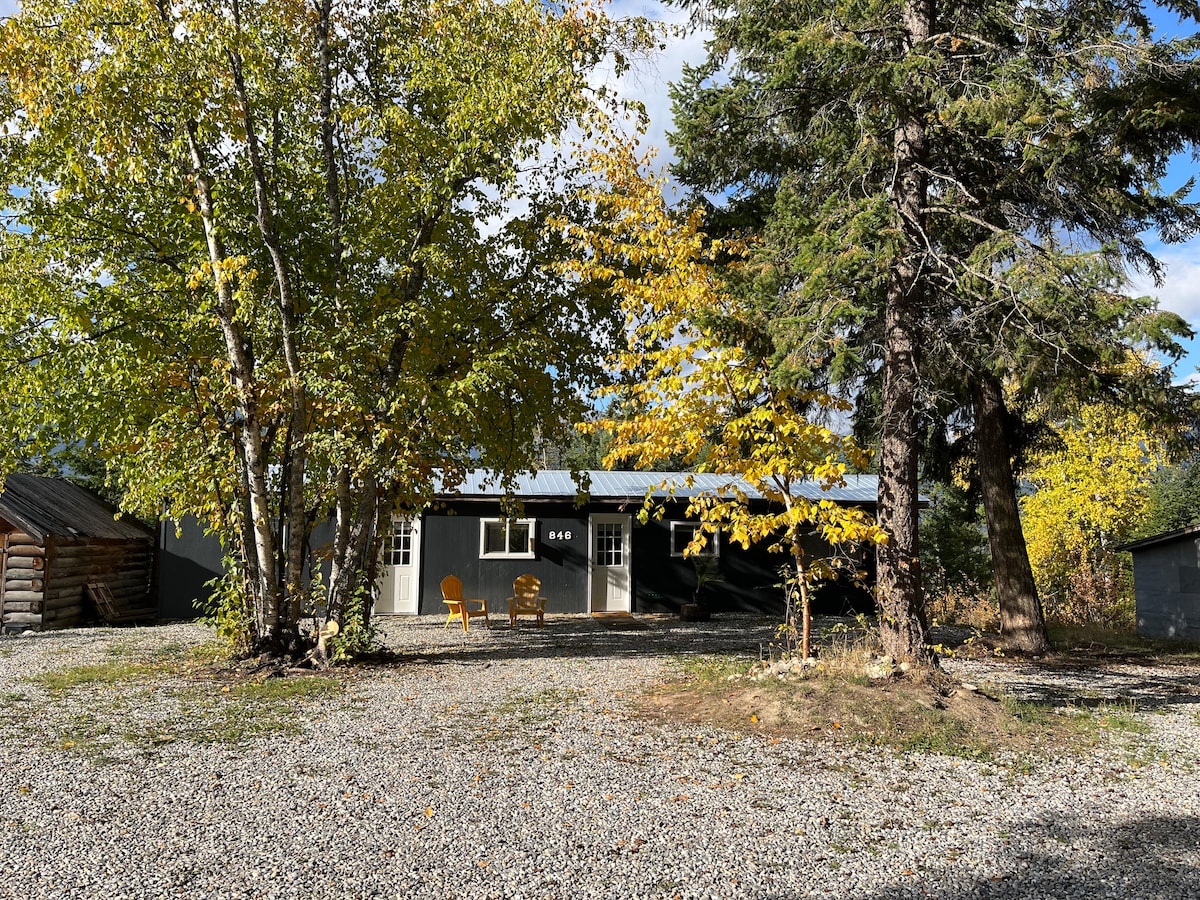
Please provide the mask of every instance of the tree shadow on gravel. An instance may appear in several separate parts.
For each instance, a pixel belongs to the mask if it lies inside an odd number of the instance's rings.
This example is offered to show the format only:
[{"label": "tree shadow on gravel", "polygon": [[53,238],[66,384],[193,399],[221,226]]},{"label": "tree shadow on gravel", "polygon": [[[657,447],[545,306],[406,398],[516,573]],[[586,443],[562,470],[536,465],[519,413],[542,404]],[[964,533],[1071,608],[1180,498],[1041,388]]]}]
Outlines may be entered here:
[{"label": "tree shadow on gravel", "polygon": [[494,624],[490,630],[474,624],[470,633],[428,622],[383,623],[380,630],[383,641],[397,662],[421,660],[426,663],[472,664],[524,659],[569,658],[610,658],[689,654],[737,654],[756,660],[775,638],[777,619],[758,616],[723,616],[707,622],[684,622],[672,616],[640,616],[649,627],[642,629],[615,629],[603,626],[587,614],[549,617],[544,628],[523,624],[514,630],[505,624]]},{"label": "tree shadow on gravel", "polygon": [[[475,624],[466,635],[457,627],[443,628],[443,617],[383,621],[379,627],[392,664],[411,662],[463,665],[484,664],[516,660],[668,656],[735,655],[753,662],[778,650],[777,617],[747,614],[724,614],[706,622],[686,622],[666,614],[637,616],[648,627],[643,630],[613,630],[600,624],[588,614],[551,616],[543,630],[525,622],[513,630],[501,614],[490,630]],[[1068,657],[1051,664],[1005,660],[973,661],[973,669],[959,672],[952,661],[947,661],[947,672],[963,680],[993,682],[1016,699],[1050,707],[1130,707],[1147,710],[1200,703],[1200,670],[1187,666],[1073,665]],[[824,616],[813,621],[818,634],[848,620]]]},{"label": "tree shadow on gravel", "polygon": [[991,670],[991,676],[1010,694],[1018,700],[1054,707],[1107,707],[1132,705],[1145,710],[1200,704],[1200,672],[1192,667],[1161,666],[1095,665],[1074,666],[1060,661],[1053,665],[1020,663],[996,665]]},{"label": "tree shadow on gravel", "polygon": [[1194,815],[1165,815],[1144,817],[1099,834],[1100,825],[1089,825],[1087,810],[1080,810],[1081,817],[1013,824],[996,849],[995,861],[1005,872],[1003,876],[981,877],[964,872],[958,862],[925,860],[907,875],[871,894],[859,895],[853,900],[889,900],[934,897],[944,900],[1009,900],[1013,898],[1087,898],[1091,900],[1185,900],[1200,897],[1200,818]]}]

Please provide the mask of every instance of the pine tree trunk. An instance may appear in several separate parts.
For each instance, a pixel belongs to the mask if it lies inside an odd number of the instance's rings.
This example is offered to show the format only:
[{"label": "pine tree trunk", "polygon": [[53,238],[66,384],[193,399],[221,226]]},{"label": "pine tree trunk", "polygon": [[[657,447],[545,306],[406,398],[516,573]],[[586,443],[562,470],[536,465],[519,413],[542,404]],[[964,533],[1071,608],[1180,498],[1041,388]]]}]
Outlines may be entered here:
[{"label": "pine tree trunk", "polygon": [[1050,648],[1042,606],[1037,591],[1017,507],[1015,484],[1009,449],[1011,445],[1001,385],[994,377],[984,376],[976,388],[976,425],[977,458],[983,494],[989,544],[999,599],[1001,633],[1008,648],[1032,654],[1046,653]]},{"label": "pine tree trunk", "polygon": [[[895,177],[891,195],[903,236],[889,279],[885,323],[878,518],[889,539],[878,550],[878,596],[881,636],[885,653],[898,660],[919,661],[927,658],[918,537],[918,453],[916,397],[919,368],[918,324],[924,306],[923,259],[924,254],[923,213],[928,188],[922,166],[926,153],[926,132],[915,86],[910,109],[900,109],[894,136]],[[932,30],[932,0],[907,0],[904,9],[904,20],[910,46],[926,43]]]}]

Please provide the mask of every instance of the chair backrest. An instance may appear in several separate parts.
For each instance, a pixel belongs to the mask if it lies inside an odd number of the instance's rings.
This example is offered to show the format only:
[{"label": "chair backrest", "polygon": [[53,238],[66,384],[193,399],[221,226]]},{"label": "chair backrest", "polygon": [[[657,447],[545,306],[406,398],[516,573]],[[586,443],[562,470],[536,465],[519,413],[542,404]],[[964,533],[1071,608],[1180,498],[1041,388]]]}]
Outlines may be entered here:
[{"label": "chair backrest", "polygon": [[540,579],[532,575],[526,574],[518,577],[513,584],[513,593],[515,598],[530,600],[537,598],[540,592]]},{"label": "chair backrest", "polygon": [[457,576],[449,575],[442,580],[440,584],[442,595],[445,600],[462,600],[462,582]]}]

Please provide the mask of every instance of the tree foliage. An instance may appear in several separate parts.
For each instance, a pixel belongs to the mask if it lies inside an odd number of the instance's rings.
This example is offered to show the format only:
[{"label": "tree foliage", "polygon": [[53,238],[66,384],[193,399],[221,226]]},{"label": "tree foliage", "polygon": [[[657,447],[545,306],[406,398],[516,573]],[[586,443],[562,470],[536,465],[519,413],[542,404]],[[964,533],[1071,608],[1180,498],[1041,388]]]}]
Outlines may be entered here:
[{"label": "tree foliage", "polygon": [[921,514],[922,564],[931,596],[987,594],[992,585],[993,574],[977,495],[955,483],[941,483],[928,486],[924,492],[929,498],[929,506]]},{"label": "tree foliage", "polygon": [[[921,583],[915,530],[917,448],[922,421],[955,404],[976,424],[978,445],[1000,450],[986,468],[989,515],[1006,560],[1024,556],[1015,510],[1008,436],[991,429],[1007,415],[995,401],[1003,384],[1060,396],[1090,389],[1132,345],[1147,341],[1170,348],[1187,325],[1124,290],[1127,265],[1160,273],[1143,240],[1148,229],[1171,241],[1195,234],[1200,224],[1187,187],[1168,193],[1159,185],[1171,155],[1194,144],[1198,131],[1196,38],[1156,40],[1142,4],[1095,1],[935,4],[922,0],[780,4],[750,0],[697,0],[688,4],[713,31],[707,62],[690,70],[675,90],[678,175],[695,190],[722,198],[715,232],[761,235],[754,289],[788,365],[798,376],[818,375],[879,398],[871,424],[881,451],[881,520],[893,538],[880,556],[881,608],[892,642],[908,653],[920,637]],[[1031,646],[1044,642],[1035,597],[1020,589],[1011,593]],[[1169,5],[1191,21],[1200,13],[1191,3]]]},{"label": "tree foliage", "polygon": [[1145,513],[1137,528],[1135,537],[1140,538],[1155,536],[1200,522],[1200,460],[1195,454],[1178,464],[1161,467],[1153,473],[1149,486]]},{"label": "tree foliage", "polygon": [[[607,51],[639,43],[639,28],[620,28],[588,6],[561,8],[525,0],[316,1],[29,0],[0,32],[0,181],[10,185],[0,243],[0,317],[9,390],[4,429],[51,447],[63,435],[88,441],[113,463],[129,507],[144,514],[199,515],[222,533],[235,553],[237,592],[255,647],[295,653],[300,621],[320,600],[334,619],[370,594],[381,531],[395,509],[416,510],[438,489],[451,489],[468,466],[490,466],[505,476],[532,465],[527,436],[544,423],[578,418],[579,388],[592,382],[613,320],[598,296],[552,274],[565,245],[545,223],[587,211],[569,200],[582,171],[567,152],[568,141],[605,117],[586,76]],[[330,582],[314,597],[313,524],[333,517]]]},{"label": "tree foliage", "polygon": [[[578,261],[564,268],[572,277],[601,286],[620,302],[626,318],[627,346],[610,360],[618,382],[600,390],[600,398],[622,411],[585,426],[611,434],[607,460],[654,471],[665,458],[690,471],[728,476],[721,489],[690,494],[686,516],[700,520],[701,528],[688,552],[695,553],[718,529],[725,540],[746,547],[763,541],[789,555],[794,571],[788,582],[789,607],[798,617],[799,651],[809,655],[809,589],[815,580],[834,575],[839,556],[812,556],[806,538],[815,533],[830,549],[880,541],[883,535],[864,511],[800,489],[805,482],[826,487],[843,483],[846,473],[866,465],[866,455],[852,440],[817,422],[816,413],[841,407],[833,397],[776,382],[771,345],[756,327],[756,311],[728,287],[721,270],[739,264],[746,251],[741,244],[711,241],[703,231],[700,211],[671,210],[662,193],[663,182],[648,176],[629,149],[618,143],[593,158],[603,174],[604,188],[588,198],[600,208],[602,227],[570,231],[579,244]],[[662,510],[649,499],[644,514]]]},{"label": "tree foliage", "polygon": [[1109,404],[1086,404],[1057,429],[1057,444],[1033,453],[1025,476],[1033,490],[1020,501],[1030,557],[1049,614],[1069,622],[1093,622],[1128,625],[1132,617],[1129,557],[1114,548],[1136,536],[1147,511],[1151,481],[1156,471],[1170,460],[1169,442],[1146,423],[1138,411]]}]

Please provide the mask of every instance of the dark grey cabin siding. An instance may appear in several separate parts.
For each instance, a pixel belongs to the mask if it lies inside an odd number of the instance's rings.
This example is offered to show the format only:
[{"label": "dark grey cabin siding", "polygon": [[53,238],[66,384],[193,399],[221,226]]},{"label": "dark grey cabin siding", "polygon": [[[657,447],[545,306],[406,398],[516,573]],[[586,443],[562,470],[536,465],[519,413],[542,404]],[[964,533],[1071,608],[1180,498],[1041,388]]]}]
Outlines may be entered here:
[{"label": "dark grey cabin siding", "polygon": [[[159,569],[158,578],[158,616],[164,619],[188,619],[206,615],[213,590],[212,582],[224,574],[225,551],[218,536],[209,532],[199,519],[189,516],[180,521],[166,520],[161,523],[158,544]],[[334,523],[327,521],[314,525],[309,542],[318,552],[323,583],[328,585],[331,571],[329,553],[334,531]],[[306,567],[305,576],[310,572]]]},{"label": "dark grey cabin siding", "polygon": [[[718,558],[719,581],[706,582],[698,598],[701,605],[713,612],[751,612],[782,616],[785,605],[783,566],[792,564],[789,555],[770,551],[766,542],[744,549],[722,537]],[[633,536],[634,551],[633,570],[636,589],[635,611],[679,613],[681,604],[693,602],[697,580],[696,564],[689,558],[670,556],[670,512],[663,519],[640,525],[635,520]],[[817,614],[841,615],[874,611],[874,601],[867,587],[843,581],[821,585],[813,594],[812,609]],[[829,547],[817,537],[806,538],[806,550],[814,557],[829,554]],[[681,507],[674,521],[685,521]],[[864,559],[864,568],[871,572],[874,566]]]},{"label": "dark grey cabin siding", "polygon": [[[671,521],[685,521],[682,507],[673,518],[669,513],[661,520],[651,520],[644,524],[633,523],[633,577],[635,585],[634,610],[640,612],[666,612],[678,614],[682,605],[694,602],[697,579],[697,564],[690,558],[670,556]],[[702,589],[698,599],[703,606],[713,612],[749,611],[774,613],[783,610],[783,596],[777,571],[783,558],[756,547],[747,552],[722,540],[716,566],[722,580],[708,582]]]},{"label": "dark grey cabin siding", "polygon": [[193,618],[203,614],[212,590],[211,581],[222,575],[224,551],[216,535],[207,534],[202,524],[192,516],[179,523],[164,520],[160,526],[160,563],[158,607],[159,616],[166,619]]},{"label": "dark grey cabin siding", "polygon": [[[446,610],[441,598],[440,581],[448,575],[455,575],[463,581],[464,596],[487,598],[490,612],[507,615],[506,599],[512,594],[512,582],[521,574],[532,574],[540,579],[542,594],[548,598],[546,613],[587,613],[587,567],[588,513],[568,503],[526,503],[523,517],[536,519],[535,559],[480,559],[480,519],[495,520],[499,515],[499,504],[460,502],[426,514],[422,519],[420,614],[437,614]],[[549,539],[550,533],[571,532],[571,539]]]},{"label": "dark grey cabin siding", "polygon": [[[549,614],[589,612],[589,525],[592,514],[627,514],[633,523],[630,538],[630,605],[633,612],[677,612],[694,598],[697,571],[689,559],[670,556],[670,520],[683,521],[688,499],[700,490],[716,490],[729,479],[708,475],[691,476],[680,473],[590,472],[590,496],[582,507],[576,503],[576,484],[568,472],[553,471],[519,477],[515,494],[524,501],[522,517],[536,520],[534,558],[524,559],[480,559],[480,521],[499,518],[504,493],[490,482],[486,473],[470,473],[457,494],[448,494],[419,517],[417,611],[424,615],[445,614],[439,584],[448,574],[461,578],[467,596],[486,598],[496,614],[504,614],[514,579],[525,573],[540,578]],[[779,569],[788,560],[761,545],[745,550],[725,542],[718,561],[723,581],[706,585],[700,601],[715,612],[750,611],[777,614],[785,609]],[[220,573],[220,550],[215,538],[204,536],[197,522],[184,523],[184,536],[176,539],[172,523],[162,533],[161,616],[187,616],[194,608],[194,598],[207,596],[205,582]],[[841,613],[874,609],[869,591],[851,584],[834,583],[815,592],[814,612]],[[855,476],[843,487],[827,492],[833,501],[873,508],[876,484],[871,476]],[[662,518],[643,525],[636,521],[647,489],[671,507]],[[328,522],[313,532],[314,549],[330,539]],[[679,491],[674,502],[654,486],[666,479]],[[820,488],[807,484],[805,496],[827,496]],[[747,491],[752,502],[764,502],[752,491]],[[814,556],[827,552],[814,543]]]},{"label": "dark grey cabin siding", "polygon": [[1143,637],[1200,641],[1200,533],[1193,532],[1133,550],[1137,631]]},{"label": "dark grey cabin siding", "polygon": [[[451,574],[461,578],[466,596],[487,598],[491,610],[502,614],[515,577],[528,573],[541,579],[549,613],[588,613],[588,527],[590,514],[629,513],[633,522],[630,539],[632,612],[679,614],[681,606],[695,597],[696,565],[689,559],[670,555],[670,521],[684,521],[682,503],[677,514],[640,524],[628,505],[592,502],[581,509],[570,503],[526,502],[523,517],[536,519],[536,559],[482,560],[479,553],[481,519],[495,520],[501,514],[498,502],[458,501],[423,516],[419,613],[434,614],[445,611],[440,592],[440,580]],[[717,560],[722,581],[706,584],[700,596],[701,603],[713,612],[750,612],[782,615],[785,605],[780,569],[789,560],[782,554],[769,552],[764,544],[745,550],[724,540]],[[823,586],[813,594],[813,612],[830,614],[871,612],[874,604],[868,589],[841,582]],[[811,538],[809,552],[815,555],[829,552],[818,538]],[[570,540],[549,537],[570,531]]]}]

